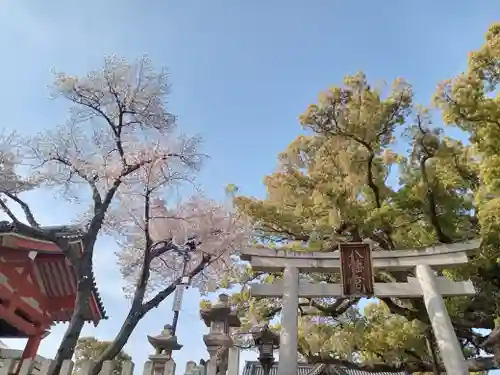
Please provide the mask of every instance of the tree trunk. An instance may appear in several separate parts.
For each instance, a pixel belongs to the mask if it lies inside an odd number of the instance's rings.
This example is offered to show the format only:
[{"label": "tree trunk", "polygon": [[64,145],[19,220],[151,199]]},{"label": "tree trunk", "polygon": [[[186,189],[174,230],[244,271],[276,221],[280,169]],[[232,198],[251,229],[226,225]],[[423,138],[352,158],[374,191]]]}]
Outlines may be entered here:
[{"label": "tree trunk", "polygon": [[92,276],[92,260],[94,241],[86,244],[79,261],[77,291],[73,313],[68,327],[58,348],[54,363],[49,375],[58,375],[60,371],[63,361],[72,358],[79,338],[85,322],[84,314],[91,296],[93,283]]},{"label": "tree trunk", "polygon": [[[51,370],[48,375],[58,375],[64,360],[72,358],[76,346],[85,322],[84,313],[87,305],[91,296],[93,283],[92,276],[93,265],[92,261],[94,249],[98,234],[101,229],[104,219],[106,213],[117,190],[121,183],[121,179],[116,179],[111,187],[107,192],[104,201],[94,199],[95,215],[91,221],[88,230],[82,240],[83,244],[83,251],[78,260],[74,259],[69,259],[74,267],[76,262],[78,263],[77,270],[78,279],[77,288],[77,294],[75,300],[74,310],[68,327],[59,346],[54,363]],[[65,254],[68,258],[69,251]]]},{"label": "tree trunk", "polygon": [[80,314],[73,314],[69,325],[64,335],[57,352],[54,362],[53,366],[50,373],[52,375],[58,375],[61,369],[62,364],[64,360],[73,358],[74,350],[76,345],[79,338],[85,322],[83,318]]},{"label": "tree trunk", "polygon": [[103,362],[107,360],[113,360],[121,351],[128,341],[135,328],[144,315],[131,309],[120,329],[117,335],[113,341],[106,349],[102,354],[94,363],[89,375],[98,375],[102,368]]},{"label": "tree trunk", "polygon": [[441,375],[441,372],[439,367],[440,363],[436,350],[436,347],[433,333],[431,327],[427,327],[425,331],[425,338],[427,346],[428,351],[431,356],[433,365],[433,375]]},{"label": "tree trunk", "polygon": [[157,307],[161,302],[174,292],[178,281],[172,284],[161,292],[163,299],[157,301],[155,306],[152,305],[147,307],[141,304],[137,305],[133,304],[118,333],[113,341],[102,354],[94,363],[89,375],[98,375],[102,368],[103,362],[107,360],[113,360],[120,352],[123,349],[137,325],[140,321],[153,307]]}]

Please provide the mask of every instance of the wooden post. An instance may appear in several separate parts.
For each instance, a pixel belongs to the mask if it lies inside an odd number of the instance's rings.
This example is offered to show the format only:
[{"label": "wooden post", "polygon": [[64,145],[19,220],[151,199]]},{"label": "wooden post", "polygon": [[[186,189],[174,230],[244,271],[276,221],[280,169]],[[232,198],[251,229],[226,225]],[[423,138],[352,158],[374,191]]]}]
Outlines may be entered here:
[{"label": "wooden post", "polygon": [[38,349],[43,337],[43,333],[38,335],[29,337],[26,345],[21,356],[21,361],[25,359],[33,359],[36,357]]},{"label": "wooden post", "polygon": [[[34,336],[30,336],[23,351],[20,358],[19,365],[17,368],[16,373],[18,375],[22,375],[23,368],[29,373],[30,372],[32,360],[36,357],[39,346],[43,337],[44,333]],[[26,370],[26,366],[28,366],[28,370]],[[28,364],[24,367],[23,366],[26,364],[24,363]]]}]

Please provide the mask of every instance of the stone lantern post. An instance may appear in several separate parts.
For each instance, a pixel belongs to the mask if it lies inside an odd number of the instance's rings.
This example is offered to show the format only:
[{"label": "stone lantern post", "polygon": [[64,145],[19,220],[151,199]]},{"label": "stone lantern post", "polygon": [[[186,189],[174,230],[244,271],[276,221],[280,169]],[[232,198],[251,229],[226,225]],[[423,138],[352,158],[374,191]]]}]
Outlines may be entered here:
[{"label": "stone lantern post", "polygon": [[235,312],[231,311],[229,304],[229,297],[225,294],[220,294],[217,302],[213,304],[210,308],[205,309],[201,309],[200,314],[205,323],[210,329],[209,333],[202,337],[207,347],[210,357],[208,364],[206,375],[225,375],[228,367],[228,353],[233,343],[229,335],[231,327],[239,327],[241,323]]},{"label": "stone lantern post", "polygon": [[172,351],[181,349],[182,345],[177,342],[177,337],[172,334],[172,326],[168,325],[165,325],[163,330],[159,336],[147,336],[149,342],[155,350],[155,354],[149,355],[149,361],[146,363],[144,375],[174,375],[176,366],[175,362],[172,358]]}]

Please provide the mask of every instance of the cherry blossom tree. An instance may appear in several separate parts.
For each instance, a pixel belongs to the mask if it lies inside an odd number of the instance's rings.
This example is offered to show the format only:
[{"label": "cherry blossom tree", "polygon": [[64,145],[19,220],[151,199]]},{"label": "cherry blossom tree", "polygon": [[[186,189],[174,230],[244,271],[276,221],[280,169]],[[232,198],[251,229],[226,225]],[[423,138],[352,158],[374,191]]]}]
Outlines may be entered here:
[{"label": "cherry blossom tree", "polygon": [[[23,181],[13,170],[14,154],[3,153],[2,174],[13,177],[8,181],[22,181],[17,185],[12,182],[0,184],[1,203],[4,211],[19,229],[28,234],[56,243],[77,271],[78,279],[74,313],[57,352],[53,374],[57,373],[63,360],[71,358],[84,324],[83,311],[92,289],[92,266],[96,241],[101,231],[114,235],[121,246],[119,261],[124,277],[135,287],[128,289],[132,302],[130,313],[121,330],[105,355],[113,357],[114,352],[122,348],[136,324],[152,308],[156,306],[174,291],[179,272],[172,251],[179,246],[180,239],[189,235],[199,248],[193,256],[187,270],[196,284],[211,285],[201,279],[201,272],[208,282],[218,267],[229,264],[230,250],[245,238],[245,226],[236,223],[240,220],[209,199],[198,197],[166,208],[160,200],[180,184],[193,182],[204,158],[198,151],[200,139],[181,134],[176,130],[176,119],[166,108],[166,97],[169,92],[168,76],[164,70],[156,71],[146,56],[132,63],[115,57],[106,58],[102,69],[81,77],[56,72],[53,93],[55,98],[64,98],[70,105],[69,115],[65,124],[31,137],[24,142],[23,157],[33,167],[33,175]],[[41,226],[28,206],[20,197],[20,193],[39,186],[50,188],[70,201],[91,202],[81,223],[83,253],[78,253],[63,237]],[[18,204],[25,213],[25,221],[15,216],[12,206]],[[147,292],[158,292],[153,298],[146,300]],[[171,217],[156,217],[158,212],[162,214],[172,212]]]},{"label": "cherry blossom tree", "polygon": [[[18,167],[22,160],[21,155],[22,143],[20,137],[14,132],[3,131],[5,132],[0,133],[0,192],[2,192],[4,196],[4,200],[1,202],[5,203],[5,198],[16,201],[16,196],[24,192],[32,190],[39,185],[36,178],[31,176],[25,177],[21,176],[18,172]],[[17,204],[22,203],[23,202],[17,199]]]},{"label": "cherry blossom tree", "polygon": [[120,203],[108,223],[108,230],[116,239],[122,249],[118,254],[121,271],[126,282],[125,293],[131,300],[129,312],[119,332],[107,349],[95,362],[91,374],[98,374],[104,361],[114,358],[122,349],[140,320],[153,308],[157,306],[175,291],[183,276],[188,277],[192,286],[199,288],[201,292],[213,291],[220,285],[222,277],[235,276],[241,271],[241,265],[234,260],[236,250],[247,244],[251,229],[244,217],[199,193],[168,207],[162,197],[165,189],[170,187],[170,176],[157,173],[153,180],[144,183],[144,193],[136,192],[119,195]]}]

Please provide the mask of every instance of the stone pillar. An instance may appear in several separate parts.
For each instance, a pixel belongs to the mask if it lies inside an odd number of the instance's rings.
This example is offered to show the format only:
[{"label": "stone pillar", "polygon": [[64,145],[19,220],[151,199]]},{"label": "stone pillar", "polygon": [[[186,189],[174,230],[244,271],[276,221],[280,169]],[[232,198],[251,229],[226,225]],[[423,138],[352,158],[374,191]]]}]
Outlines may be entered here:
[{"label": "stone pillar", "polygon": [[188,361],[186,365],[186,369],[184,375],[205,375],[205,363],[203,364],[198,364],[198,366],[195,362],[191,361]]},{"label": "stone pillar", "polygon": [[206,365],[206,375],[216,375],[217,373],[217,365],[215,357],[212,357],[213,356],[215,355],[213,351],[209,351],[209,354],[211,357],[207,362]]},{"label": "stone pillar", "polygon": [[228,375],[239,375],[240,355],[240,349],[234,346],[229,349],[228,367],[227,374]]},{"label": "stone pillar", "polygon": [[228,362],[229,350],[233,344],[231,337],[229,335],[229,331],[231,327],[239,327],[241,323],[235,312],[231,311],[229,304],[229,297],[225,294],[220,294],[217,302],[209,308],[200,310],[200,314],[206,325],[210,328],[210,332],[203,336],[210,358],[207,364],[207,370],[206,375],[225,375],[228,367]]},{"label": "stone pillar", "polygon": [[297,268],[293,267],[286,267],[284,271],[283,284],[284,289],[283,291],[281,328],[280,337],[279,359],[278,370],[278,375],[286,375],[297,374],[297,370],[298,354],[297,350],[298,334],[298,303],[299,281],[299,272]]},{"label": "stone pillar", "polygon": [[439,294],[435,275],[433,270],[427,265],[416,265],[416,276],[422,289],[424,301],[438,346],[440,350],[440,355],[442,359],[447,373],[457,375],[469,375],[468,367],[452,324],[446,309],[442,296]]},{"label": "stone pillar", "polygon": [[155,348],[155,354],[149,356],[149,361],[145,362],[144,375],[175,375],[176,364],[172,357],[172,352],[181,349],[182,345],[178,344],[176,335],[172,335],[172,326],[166,324],[161,334],[157,336],[147,336],[149,343]]},{"label": "stone pillar", "polygon": [[206,367],[203,365],[199,365],[192,371],[193,375],[206,375]]},{"label": "stone pillar", "polygon": [[184,375],[193,375],[198,366],[197,365],[194,361],[189,361],[186,363],[186,367],[185,370]]}]

